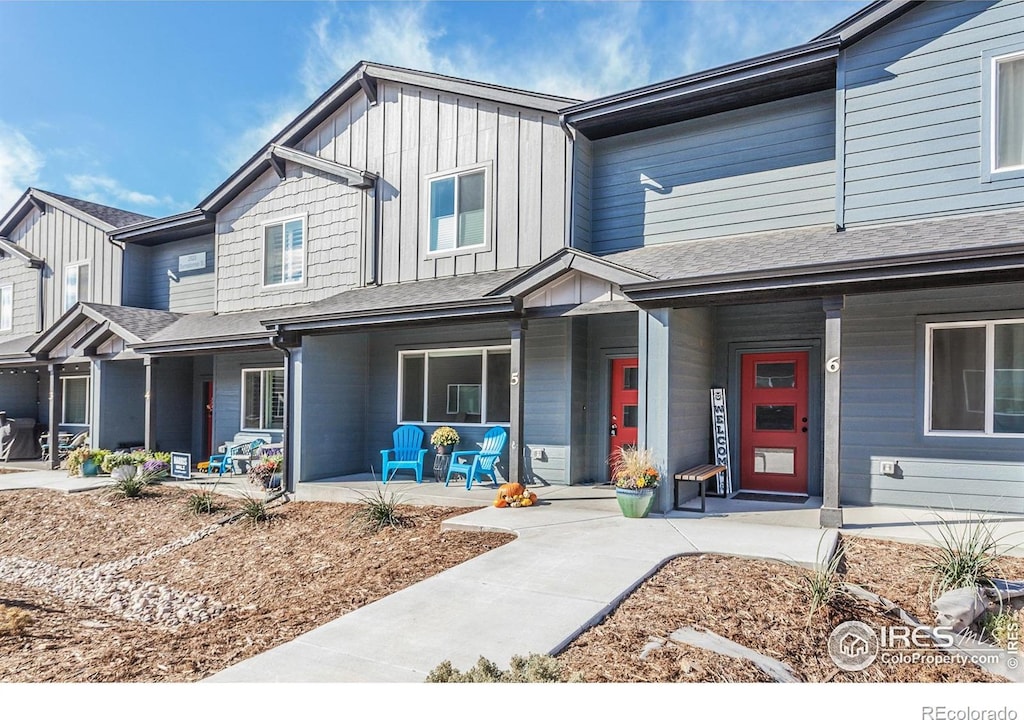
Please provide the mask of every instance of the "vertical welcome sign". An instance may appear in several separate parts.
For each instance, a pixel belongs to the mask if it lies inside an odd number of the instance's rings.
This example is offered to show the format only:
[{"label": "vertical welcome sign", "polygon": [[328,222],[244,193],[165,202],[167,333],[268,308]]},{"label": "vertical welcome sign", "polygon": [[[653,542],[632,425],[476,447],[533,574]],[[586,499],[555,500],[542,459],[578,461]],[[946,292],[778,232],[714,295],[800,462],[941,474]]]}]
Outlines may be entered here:
[{"label": "vertical welcome sign", "polygon": [[732,487],[728,430],[725,390],[724,388],[711,389],[711,412],[714,454],[714,464],[725,466],[727,470],[717,476],[717,495],[726,496],[732,492]]}]

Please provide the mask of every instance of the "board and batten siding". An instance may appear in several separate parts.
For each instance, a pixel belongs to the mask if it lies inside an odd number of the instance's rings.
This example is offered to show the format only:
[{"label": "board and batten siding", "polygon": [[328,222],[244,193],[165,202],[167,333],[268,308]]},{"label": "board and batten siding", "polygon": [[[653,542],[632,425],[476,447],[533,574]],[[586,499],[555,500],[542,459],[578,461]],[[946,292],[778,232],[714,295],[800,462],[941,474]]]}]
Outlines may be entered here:
[{"label": "board and batten siding", "polygon": [[8,255],[0,259],[0,287],[7,286],[12,287],[12,327],[10,331],[0,333],[0,343],[15,337],[28,335],[39,331],[39,294],[40,270],[28,266],[21,258]]},{"label": "board and batten siding", "polygon": [[593,150],[591,140],[577,132],[573,148],[573,169],[572,182],[573,186],[572,209],[572,247],[590,253],[592,236],[591,216],[592,212]]},{"label": "board and batten siding", "polygon": [[[187,313],[213,310],[215,297],[215,276],[214,263],[215,247],[213,234],[159,245],[149,249],[147,307],[179,313]],[[205,268],[191,271],[179,271],[179,256],[199,253],[205,254]]]},{"label": "board and batten siding", "polygon": [[983,146],[982,124],[990,119],[983,105],[983,52],[1024,50],[1024,1],[1002,0],[995,2],[924,3],[844,51],[845,123],[844,215],[847,226],[1018,206],[1024,197],[1024,178],[983,180],[983,165],[990,148]]},{"label": "board and batten siding", "polygon": [[[843,502],[854,504],[884,504],[1024,513],[1024,442],[1021,438],[924,436],[924,394],[925,320],[951,320],[984,317],[985,313],[1018,310],[1024,317],[1024,283],[1017,283],[847,297],[842,319],[842,417],[841,486]],[[902,477],[882,475],[880,461],[897,461]]]},{"label": "board and batten siding", "polygon": [[[835,97],[832,91],[823,91],[592,142],[593,163],[590,181],[590,251],[604,253],[650,244],[833,223],[835,207]],[[582,216],[588,198],[580,196],[574,205]],[[586,183],[577,186],[577,191],[586,194]],[[578,229],[585,220],[581,217],[575,221]]]},{"label": "board and batten siding", "polygon": [[[390,283],[530,266],[566,245],[567,182],[572,166],[571,144],[559,125],[557,115],[388,81],[378,81],[378,101],[374,106],[360,93],[323,122],[298,145],[301,150],[343,164],[377,173],[381,179],[381,244],[379,261],[381,282]],[[489,206],[491,239],[481,250],[428,257],[427,210],[427,175],[478,165],[488,167],[491,189]]]},{"label": "board and batten siding", "polygon": [[[364,191],[350,188],[323,172],[287,162],[286,178],[280,179],[273,170],[267,170],[217,214],[216,269],[216,312],[227,312],[268,308],[313,302],[358,285],[360,274],[359,268],[362,238],[361,212]],[[302,283],[263,286],[263,224],[303,217],[305,224],[303,248],[305,257],[304,278]]]},{"label": "board and batten siding", "polygon": [[67,265],[88,261],[90,266],[90,284],[87,301],[113,305],[121,305],[122,271],[122,249],[108,239],[103,231],[55,207],[48,206],[44,214],[33,208],[7,238],[45,261],[42,295],[44,308],[43,327],[48,327],[63,314],[63,272]]}]

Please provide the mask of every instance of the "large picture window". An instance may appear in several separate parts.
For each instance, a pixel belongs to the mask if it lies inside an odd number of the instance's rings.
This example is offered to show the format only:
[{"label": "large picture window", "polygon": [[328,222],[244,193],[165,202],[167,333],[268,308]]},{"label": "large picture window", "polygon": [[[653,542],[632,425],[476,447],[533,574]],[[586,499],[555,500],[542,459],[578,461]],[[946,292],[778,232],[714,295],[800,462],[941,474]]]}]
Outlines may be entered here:
[{"label": "large picture window", "polygon": [[487,173],[485,167],[434,178],[429,181],[429,252],[434,253],[484,246],[487,241],[487,217],[486,213]]},{"label": "large picture window", "polygon": [[300,218],[264,225],[263,278],[263,286],[268,286],[299,283],[303,281],[304,275],[304,220]]},{"label": "large picture window", "polygon": [[0,287],[0,332],[8,332],[12,330],[13,324],[13,287],[10,285]]},{"label": "large picture window", "polygon": [[85,425],[89,424],[90,408],[90,381],[88,376],[73,376],[62,378],[62,424],[71,425]]},{"label": "large picture window", "polygon": [[247,369],[242,371],[242,430],[264,430],[283,429],[285,412],[284,369]]},{"label": "large picture window", "polygon": [[64,270],[64,301],[63,308],[65,312],[79,302],[85,302],[89,300],[89,263],[80,263],[66,266]]},{"label": "large picture window", "polygon": [[509,346],[418,351],[401,351],[399,361],[399,422],[450,424],[483,424],[508,423],[510,419],[510,390],[511,356]]},{"label": "large picture window", "polygon": [[927,325],[927,398],[926,431],[935,434],[1024,435],[1024,320],[996,320],[983,322],[941,323]]}]

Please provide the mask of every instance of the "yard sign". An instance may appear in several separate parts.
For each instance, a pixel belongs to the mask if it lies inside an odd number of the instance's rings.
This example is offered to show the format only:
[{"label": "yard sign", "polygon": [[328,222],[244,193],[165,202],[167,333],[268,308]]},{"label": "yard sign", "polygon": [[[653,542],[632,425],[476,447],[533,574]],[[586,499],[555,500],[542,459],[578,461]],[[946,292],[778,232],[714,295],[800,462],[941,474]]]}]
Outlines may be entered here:
[{"label": "yard sign", "polygon": [[726,408],[725,392],[723,388],[711,389],[711,412],[714,446],[714,464],[726,466],[725,472],[717,475],[717,495],[726,496],[732,492],[728,427]]},{"label": "yard sign", "polygon": [[191,457],[190,453],[181,453],[171,452],[170,476],[177,479],[183,479],[188,480],[191,476]]}]

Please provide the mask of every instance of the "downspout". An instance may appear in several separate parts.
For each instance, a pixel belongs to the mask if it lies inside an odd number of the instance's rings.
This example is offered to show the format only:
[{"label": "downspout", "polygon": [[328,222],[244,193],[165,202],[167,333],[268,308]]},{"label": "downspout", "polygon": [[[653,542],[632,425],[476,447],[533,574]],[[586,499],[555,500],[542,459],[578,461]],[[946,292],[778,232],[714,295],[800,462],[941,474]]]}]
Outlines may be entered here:
[{"label": "downspout", "polygon": [[294,492],[294,487],[292,487],[290,467],[293,460],[291,435],[293,399],[293,394],[291,364],[291,351],[283,343],[283,337],[279,334],[270,338],[270,345],[281,352],[284,358],[285,410],[283,422],[283,440],[282,445],[284,458],[281,468],[282,473],[281,494],[288,492]]}]

